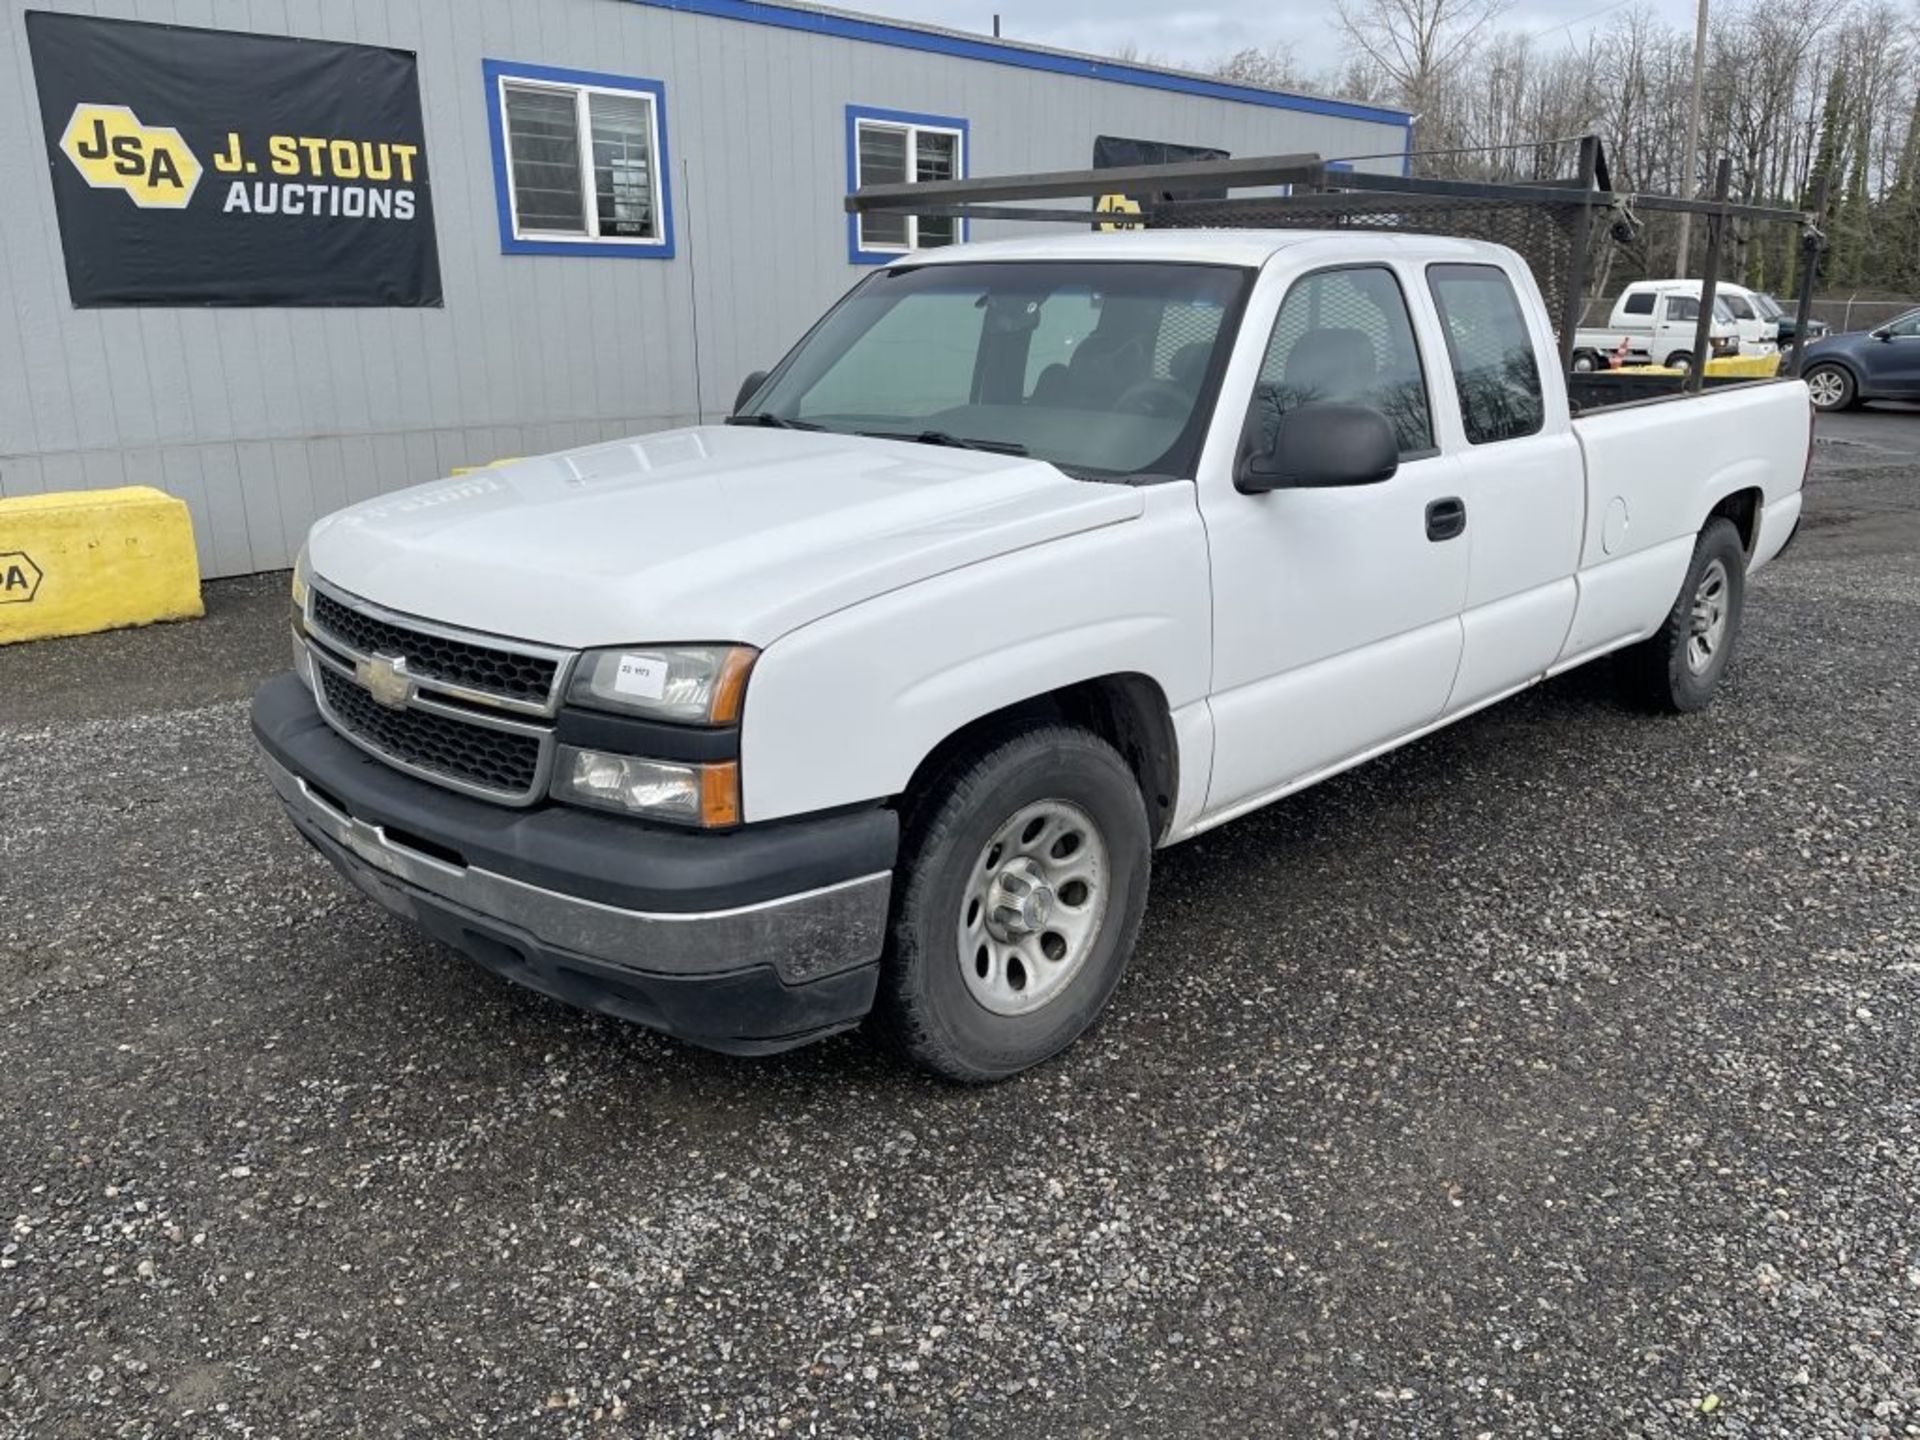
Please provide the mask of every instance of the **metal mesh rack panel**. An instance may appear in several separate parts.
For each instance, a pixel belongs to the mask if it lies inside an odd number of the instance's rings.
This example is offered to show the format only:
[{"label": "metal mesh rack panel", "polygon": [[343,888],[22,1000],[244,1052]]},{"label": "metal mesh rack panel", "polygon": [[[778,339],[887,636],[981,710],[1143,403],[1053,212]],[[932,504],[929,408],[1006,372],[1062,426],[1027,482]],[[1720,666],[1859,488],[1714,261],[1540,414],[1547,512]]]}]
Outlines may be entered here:
[{"label": "metal mesh rack panel", "polygon": [[1561,316],[1572,263],[1578,205],[1464,197],[1327,192],[1323,194],[1262,198],[1164,202],[1152,207],[1145,217],[1146,228],[1312,229],[1319,230],[1363,229],[1444,235],[1499,243],[1519,252],[1539,282],[1551,316]]}]

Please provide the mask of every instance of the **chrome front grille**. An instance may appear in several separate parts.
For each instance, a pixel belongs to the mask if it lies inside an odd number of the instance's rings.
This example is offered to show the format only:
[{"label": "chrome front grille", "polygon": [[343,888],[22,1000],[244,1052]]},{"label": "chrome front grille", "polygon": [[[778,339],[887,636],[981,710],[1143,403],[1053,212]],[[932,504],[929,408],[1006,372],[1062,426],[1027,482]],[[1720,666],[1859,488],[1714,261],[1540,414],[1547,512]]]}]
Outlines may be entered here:
[{"label": "chrome front grille", "polygon": [[356,608],[318,589],[312,601],[312,628],[337,642],[345,653],[358,656],[405,656],[410,671],[419,678],[441,680],[471,692],[544,707],[552,700],[560,662],[552,656],[505,649],[453,637],[443,632],[394,623],[363,607]]},{"label": "chrome front grille", "polygon": [[464,632],[386,610],[314,582],[304,618],[316,703],[331,729],[393,767],[441,785],[509,805],[528,806],[546,795],[555,749],[553,722],[572,657],[569,652]]},{"label": "chrome front grille", "polygon": [[378,705],[353,677],[323,663],[315,676],[324,695],[325,712],[339,730],[415,770],[507,797],[531,796],[540,774],[544,742],[540,735],[504,731],[412,707],[396,710]]}]

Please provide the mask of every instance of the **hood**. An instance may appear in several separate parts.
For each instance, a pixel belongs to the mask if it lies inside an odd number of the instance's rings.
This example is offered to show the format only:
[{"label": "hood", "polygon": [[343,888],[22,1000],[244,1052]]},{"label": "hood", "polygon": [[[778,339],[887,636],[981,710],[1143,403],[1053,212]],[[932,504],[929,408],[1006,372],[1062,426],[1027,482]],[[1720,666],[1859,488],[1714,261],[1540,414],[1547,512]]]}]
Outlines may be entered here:
[{"label": "hood", "polygon": [[646,642],[732,641],[763,646],[792,629],[854,603],[1009,551],[1137,517],[1144,503],[1133,487],[1075,481],[1045,462],[998,454],[826,433],[708,425],[502,464],[362,502],[319,521],[309,537],[312,573],[342,589],[398,611],[465,628],[571,648]]}]

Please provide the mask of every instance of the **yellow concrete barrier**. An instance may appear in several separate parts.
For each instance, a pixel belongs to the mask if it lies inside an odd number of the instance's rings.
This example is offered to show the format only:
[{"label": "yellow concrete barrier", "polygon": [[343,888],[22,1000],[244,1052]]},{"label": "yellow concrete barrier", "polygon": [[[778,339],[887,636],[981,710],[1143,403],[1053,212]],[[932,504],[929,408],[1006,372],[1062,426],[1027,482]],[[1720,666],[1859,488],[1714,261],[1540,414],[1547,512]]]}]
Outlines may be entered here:
[{"label": "yellow concrete barrier", "polygon": [[[1775,355],[1710,357],[1706,363],[1706,375],[1719,377],[1770,378],[1779,373],[1783,357]],[[1647,365],[1619,367],[1624,372],[1643,375],[1680,375],[1686,372],[1676,368]]]},{"label": "yellow concrete barrier", "polygon": [[203,616],[196,551],[185,503],[149,486],[0,499],[0,644]]},{"label": "yellow concrete barrier", "polygon": [[459,477],[471,474],[486,468],[493,468],[516,463],[520,457],[505,457],[488,462],[483,465],[452,467],[450,471],[450,476]]}]

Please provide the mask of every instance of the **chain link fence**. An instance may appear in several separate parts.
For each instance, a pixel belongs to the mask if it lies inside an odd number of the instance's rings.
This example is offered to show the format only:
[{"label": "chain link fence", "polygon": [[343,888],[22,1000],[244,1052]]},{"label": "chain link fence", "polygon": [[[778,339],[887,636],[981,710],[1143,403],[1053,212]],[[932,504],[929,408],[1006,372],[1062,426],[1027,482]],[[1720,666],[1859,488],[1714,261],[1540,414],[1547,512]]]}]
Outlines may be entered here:
[{"label": "chain link fence", "polygon": [[[1813,299],[1811,310],[1813,319],[1826,323],[1835,333],[1870,330],[1920,307],[1920,298],[1891,298],[1879,296],[1830,296]],[[1604,326],[1610,317],[1616,296],[1587,296],[1582,326]]]}]

